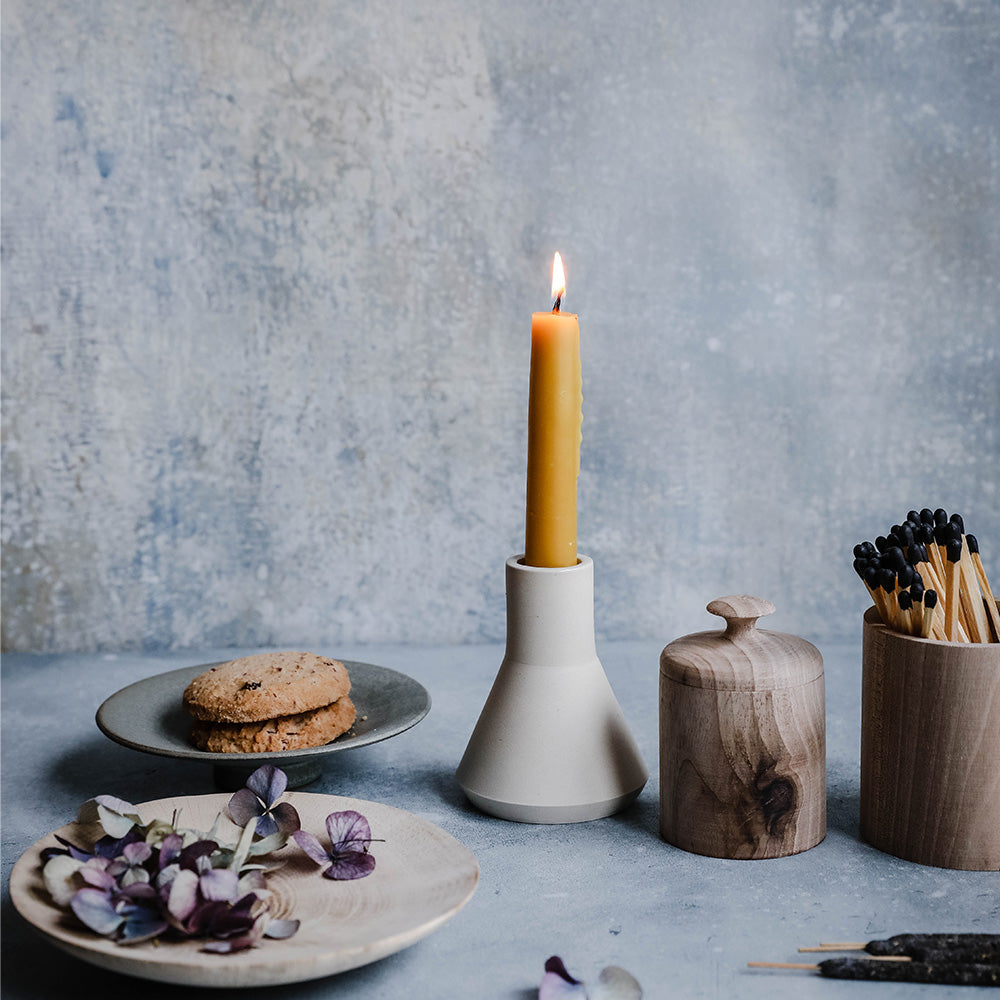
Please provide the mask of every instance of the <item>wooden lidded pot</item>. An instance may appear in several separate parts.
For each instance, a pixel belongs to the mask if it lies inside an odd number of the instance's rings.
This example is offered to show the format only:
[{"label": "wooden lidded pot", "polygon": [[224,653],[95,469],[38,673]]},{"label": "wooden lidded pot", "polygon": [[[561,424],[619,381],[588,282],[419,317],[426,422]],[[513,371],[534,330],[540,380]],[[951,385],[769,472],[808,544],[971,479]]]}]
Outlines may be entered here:
[{"label": "wooden lidded pot", "polygon": [[660,835],[671,844],[696,854],[733,859],[775,858],[803,852],[822,841],[826,832],[825,696],[822,655],[811,643],[799,637],[755,628],[756,618],[775,612],[772,602],[746,594],[712,600],[706,610],[727,620],[725,631],[701,632],[675,640],[665,647],[660,658]]}]

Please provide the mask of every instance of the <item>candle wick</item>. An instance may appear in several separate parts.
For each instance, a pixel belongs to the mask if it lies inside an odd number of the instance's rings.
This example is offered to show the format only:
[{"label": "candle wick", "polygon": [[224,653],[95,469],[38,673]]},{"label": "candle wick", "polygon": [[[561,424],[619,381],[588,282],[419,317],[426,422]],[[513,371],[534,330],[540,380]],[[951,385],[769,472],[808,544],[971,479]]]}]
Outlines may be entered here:
[{"label": "candle wick", "polygon": [[561,297],[561,292],[556,298],[555,303],[552,310],[553,313],[557,313],[560,311]]}]

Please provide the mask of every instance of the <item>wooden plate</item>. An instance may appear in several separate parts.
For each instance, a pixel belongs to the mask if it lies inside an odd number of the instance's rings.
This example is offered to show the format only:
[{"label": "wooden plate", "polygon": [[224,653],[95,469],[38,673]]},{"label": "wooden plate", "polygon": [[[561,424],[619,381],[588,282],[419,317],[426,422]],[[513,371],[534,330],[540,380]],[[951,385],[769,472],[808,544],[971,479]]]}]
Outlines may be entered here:
[{"label": "wooden plate", "polygon": [[[288,860],[283,868],[267,878],[276,903],[275,916],[301,920],[299,931],[287,940],[263,940],[258,947],[227,956],[200,952],[202,941],[152,942],[124,946],[90,932],[69,912],[52,904],[41,878],[40,851],[54,845],[57,834],[82,845],[93,841],[92,833],[74,822],[39,840],[21,856],[10,874],[10,895],[16,910],[57,947],[93,965],[151,980],[185,985],[217,987],[268,986],[316,979],[371,963],[417,942],[454,916],[472,898],[480,870],[472,852],[436,825],[395,807],[346,797],[294,792],[285,796],[298,810],[303,828],[326,842],[325,819],[330,812],[353,808],[368,818],[375,841],[370,848],[377,866],[369,877],[349,882],[330,882],[293,842],[272,857]],[[181,809],[180,825],[207,831],[218,813],[224,810],[230,796],[225,793],[154,800],[136,807],[144,823],[156,818],[170,819],[175,809]]]}]

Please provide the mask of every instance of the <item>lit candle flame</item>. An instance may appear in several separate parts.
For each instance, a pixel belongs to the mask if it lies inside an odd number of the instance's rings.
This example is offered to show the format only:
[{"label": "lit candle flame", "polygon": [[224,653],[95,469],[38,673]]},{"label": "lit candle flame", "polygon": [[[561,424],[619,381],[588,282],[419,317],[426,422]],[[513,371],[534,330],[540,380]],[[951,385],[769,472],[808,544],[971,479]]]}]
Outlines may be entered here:
[{"label": "lit candle flame", "polygon": [[562,259],[560,254],[557,251],[554,256],[552,274],[552,286],[551,297],[557,300],[557,309],[558,307],[558,301],[565,295],[566,285],[564,269]]}]

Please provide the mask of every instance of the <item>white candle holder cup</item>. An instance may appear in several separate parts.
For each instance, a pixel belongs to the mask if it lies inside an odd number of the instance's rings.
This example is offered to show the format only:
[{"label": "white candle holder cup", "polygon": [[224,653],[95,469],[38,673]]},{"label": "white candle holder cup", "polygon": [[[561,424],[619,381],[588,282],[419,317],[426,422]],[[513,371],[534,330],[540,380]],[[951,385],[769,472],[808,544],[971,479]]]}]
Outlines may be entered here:
[{"label": "white candle holder cup", "polygon": [[582,555],[575,566],[556,568],[527,566],[518,555],[506,561],[507,633],[505,656],[457,771],[457,780],[471,802],[485,812],[504,819],[530,823],[573,823],[609,816],[633,802],[645,784],[648,772],[596,653],[593,608],[593,561]]}]

